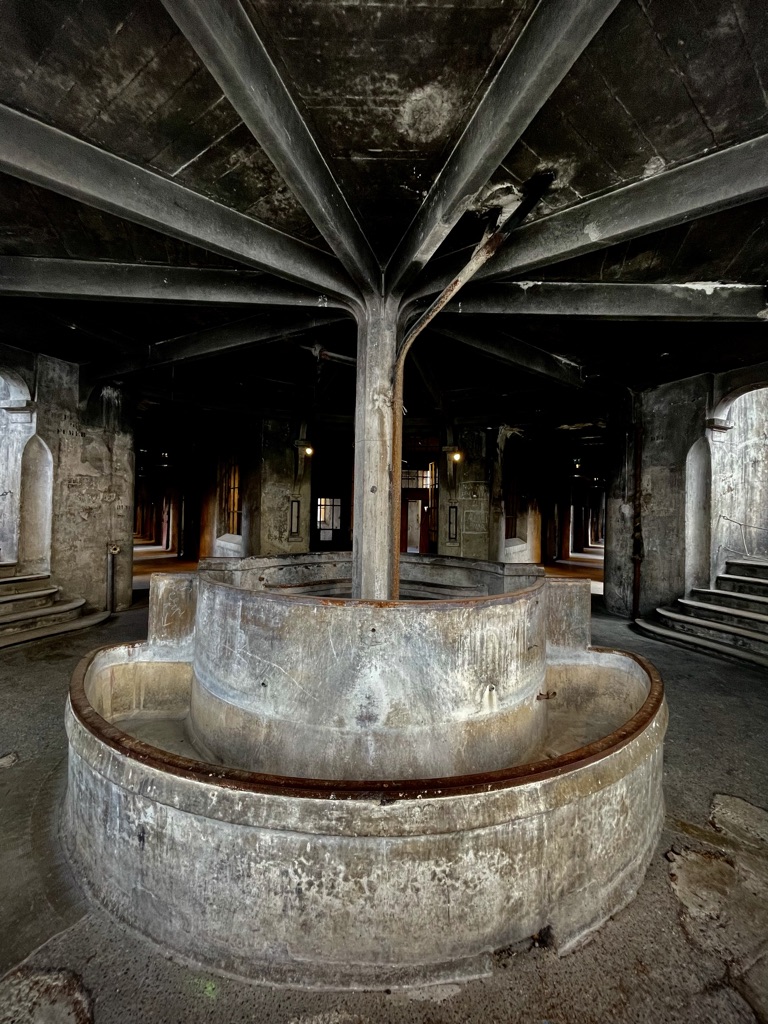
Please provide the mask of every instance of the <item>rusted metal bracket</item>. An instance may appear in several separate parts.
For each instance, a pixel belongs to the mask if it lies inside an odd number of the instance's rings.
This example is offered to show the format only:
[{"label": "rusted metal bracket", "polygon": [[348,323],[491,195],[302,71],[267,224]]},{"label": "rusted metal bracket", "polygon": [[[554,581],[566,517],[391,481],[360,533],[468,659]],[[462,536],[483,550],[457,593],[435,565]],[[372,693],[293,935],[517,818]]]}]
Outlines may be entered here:
[{"label": "rusted metal bracket", "polygon": [[516,206],[496,208],[492,213],[484,234],[467,263],[407,332],[398,350],[398,358],[404,358],[416,337],[455,296],[458,292],[475,274],[479,269],[493,257],[509,236],[538,204],[555,180],[556,174],[552,169],[536,173],[525,183],[520,201]]},{"label": "rusted metal bracket", "polygon": [[392,483],[392,599],[399,598],[401,488],[402,460],[403,377],[405,359],[413,343],[421,332],[486,262],[491,259],[513,231],[518,227],[539,202],[555,180],[556,174],[551,169],[534,174],[524,185],[521,201],[514,207],[497,210],[467,264],[407,332],[398,350],[394,369],[393,396]]}]

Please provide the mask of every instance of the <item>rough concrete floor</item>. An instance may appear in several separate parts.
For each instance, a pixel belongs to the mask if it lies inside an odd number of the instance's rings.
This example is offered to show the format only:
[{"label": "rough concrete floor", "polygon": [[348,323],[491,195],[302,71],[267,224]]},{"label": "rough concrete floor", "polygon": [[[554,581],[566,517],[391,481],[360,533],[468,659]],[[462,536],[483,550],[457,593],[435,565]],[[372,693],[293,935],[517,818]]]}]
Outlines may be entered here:
[{"label": "rough concrete floor", "polygon": [[[743,1024],[768,1020],[766,936],[768,917],[768,849],[765,818],[748,806],[768,804],[768,681],[762,671],[688,652],[634,634],[626,622],[596,612],[593,624],[594,643],[636,651],[654,660],[666,682],[671,715],[665,768],[668,826],[638,897],[585,947],[562,959],[543,946],[498,953],[491,977],[470,983],[398,992],[323,993],[253,986],[168,960],[159,949],[131,933],[82,898],[62,858],[57,837],[57,814],[63,792],[66,750],[62,711],[69,676],[78,658],[93,647],[142,637],[147,613],[132,610],[88,632],[3,652],[0,668],[0,976],[0,1022],[180,1022],[269,1022],[273,1024],[370,1024],[526,1021],[534,1024],[622,1024],[628,1022]],[[728,827],[720,833],[707,823],[714,793],[738,796],[748,803],[717,804],[716,820]]]}]

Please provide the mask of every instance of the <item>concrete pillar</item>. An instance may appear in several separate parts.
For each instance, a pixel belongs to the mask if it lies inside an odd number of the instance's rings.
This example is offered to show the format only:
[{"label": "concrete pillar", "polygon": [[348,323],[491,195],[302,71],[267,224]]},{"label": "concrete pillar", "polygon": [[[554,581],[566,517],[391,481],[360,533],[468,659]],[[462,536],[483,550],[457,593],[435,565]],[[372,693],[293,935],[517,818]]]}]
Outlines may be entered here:
[{"label": "concrete pillar", "polygon": [[571,532],[572,528],[571,515],[572,510],[570,500],[566,498],[558,503],[558,507],[560,531],[560,545],[558,558],[566,560],[570,557],[571,549]]},{"label": "concrete pillar", "polygon": [[391,596],[392,580],[391,553],[394,542],[392,520],[392,482],[391,477],[393,430],[392,404],[393,398],[393,373],[396,351],[398,304],[393,299],[374,296],[367,301],[364,313],[359,317],[356,391],[353,550],[353,574],[352,595],[359,598],[385,600]]},{"label": "concrete pillar", "polygon": [[498,431],[494,456],[491,462],[490,477],[490,494],[488,560],[493,561],[503,561],[505,556],[505,519],[503,473],[504,451],[508,435],[507,428],[502,428]]},{"label": "concrete pillar", "polygon": [[[255,526],[251,531],[249,554],[271,555],[308,552],[309,540],[311,505],[311,457],[306,456],[293,444],[299,434],[298,424],[287,420],[265,419],[262,424],[260,469],[252,498],[258,509]],[[292,505],[296,501],[296,522],[292,524]]]},{"label": "concrete pillar", "polygon": [[641,435],[633,419],[635,401],[630,394],[619,398],[609,414],[607,436],[606,469],[606,504],[604,529],[605,549],[604,574],[604,597],[606,608],[612,614],[632,617],[634,570],[633,551],[633,533],[636,500],[635,489],[635,444],[640,442]]},{"label": "concrete pillar", "polygon": [[576,493],[572,510],[572,540],[571,549],[573,553],[583,553],[588,540],[588,510],[585,506],[583,497]]}]

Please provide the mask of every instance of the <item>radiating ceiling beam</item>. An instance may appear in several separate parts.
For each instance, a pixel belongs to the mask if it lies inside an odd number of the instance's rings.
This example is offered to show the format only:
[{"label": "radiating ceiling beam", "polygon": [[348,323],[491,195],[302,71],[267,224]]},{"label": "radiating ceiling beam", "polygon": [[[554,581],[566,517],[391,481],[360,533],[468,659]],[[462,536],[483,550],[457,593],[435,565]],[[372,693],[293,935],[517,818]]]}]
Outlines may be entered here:
[{"label": "radiating ceiling beam", "polygon": [[144,302],[166,301],[175,303],[281,305],[345,308],[348,304],[340,299],[321,295],[256,271],[105,262],[53,258],[0,256],[0,295]]},{"label": "radiating ceiling beam", "polygon": [[356,289],[343,268],[334,257],[146,169],[0,104],[0,170],[109,213],[239,261],[247,265],[338,298],[357,300]]},{"label": "radiating ceiling beam", "polygon": [[539,0],[527,23],[477,107],[413,221],[389,262],[386,271],[387,290],[403,291],[428,261],[562,80],[617,5],[618,0]]},{"label": "radiating ceiling beam", "polygon": [[584,387],[579,366],[520,340],[498,332],[485,330],[474,330],[455,316],[445,314],[430,324],[430,330],[485,353],[501,361],[517,367],[527,372],[542,376],[567,386],[577,388]]},{"label": "radiating ceiling beam", "polygon": [[117,377],[144,369],[223,353],[234,349],[257,344],[270,344],[346,319],[337,315],[309,315],[304,313],[289,321],[284,318],[259,316],[151,344],[143,353],[127,359],[122,359],[107,363],[85,367],[84,374],[91,381]]},{"label": "radiating ceiling beam", "polygon": [[[749,141],[715,152],[669,170],[552,214],[518,229],[505,246],[477,275],[478,279],[515,275],[612,245],[619,242],[664,229],[768,196],[768,133]],[[431,291],[440,291],[440,282],[430,280]]]},{"label": "radiating ceiling beam", "polygon": [[380,288],[381,269],[370,245],[286,85],[250,19],[238,0],[162,0],[164,6],[218,83],[225,95],[296,196],[315,225],[361,289]]},{"label": "radiating ceiling beam", "polygon": [[740,321],[768,318],[768,291],[764,285],[723,284],[716,282],[664,283],[624,283],[520,281],[516,282],[470,285],[445,310],[450,313],[508,315],[577,316],[623,320],[662,319]]}]

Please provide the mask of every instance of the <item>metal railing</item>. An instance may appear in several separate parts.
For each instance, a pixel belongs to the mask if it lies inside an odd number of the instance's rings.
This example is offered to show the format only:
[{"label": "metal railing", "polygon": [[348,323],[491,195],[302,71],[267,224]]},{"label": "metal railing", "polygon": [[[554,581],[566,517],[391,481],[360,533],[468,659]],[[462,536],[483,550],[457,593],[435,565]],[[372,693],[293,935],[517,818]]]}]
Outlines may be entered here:
[{"label": "metal railing", "polygon": [[768,528],[742,522],[731,518],[721,513],[720,518],[726,521],[734,524],[740,526],[741,535],[745,553],[747,556],[751,557],[751,553],[748,547],[745,530],[748,529],[752,529],[768,533]]}]

